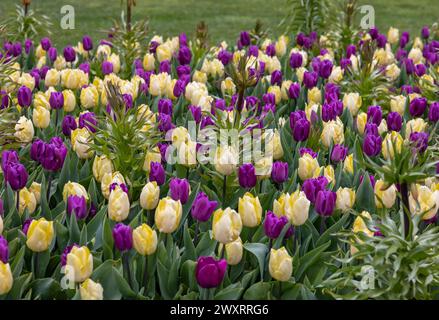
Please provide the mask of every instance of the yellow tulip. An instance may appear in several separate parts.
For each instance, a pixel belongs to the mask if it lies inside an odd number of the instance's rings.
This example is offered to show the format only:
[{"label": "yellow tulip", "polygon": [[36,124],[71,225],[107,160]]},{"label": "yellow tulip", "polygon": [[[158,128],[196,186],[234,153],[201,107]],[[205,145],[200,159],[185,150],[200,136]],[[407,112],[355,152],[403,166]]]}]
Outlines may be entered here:
[{"label": "yellow tulip", "polygon": [[74,246],[70,252],[67,256],[66,267],[66,274],[72,272],[73,272],[73,277],[75,282],[79,283],[84,281],[90,277],[92,273],[93,269],[93,257],[88,247],[84,246],[80,247]]},{"label": "yellow tulip", "polygon": [[63,190],[63,198],[64,202],[67,202],[68,197],[73,195],[81,197],[85,197],[85,198],[88,202],[89,198],[89,197],[85,187],[78,183],[69,181],[64,185]]},{"label": "yellow tulip", "polygon": [[291,194],[287,194],[285,197],[284,212],[287,217],[291,223],[291,224],[295,226],[299,226],[304,224],[308,218],[309,214],[310,201],[306,197],[305,193],[303,191],[297,190]]},{"label": "yellow tulip", "polygon": [[95,178],[100,183],[102,179],[105,174],[109,173],[111,174],[114,170],[114,168],[111,160],[104,155],[100,156],[96,156],[94,160],[92,170],[93,168],[93,174]]},{"label": "yellow tulip", "polygon": [[39,128],[44,129],[48,127],[50,123],[50,111],[45,108],[41,106],[38,106],[34,108],[32,117],[35,127]]},{"label": "yellow tulip", "polygon": [[37,204],[39,204],[41,200],[41,184],[38,183],[34,181],[31,185],[29,189],[29,190],[34,196]]},{"label": "yellow tulip", "polygon": [[426,186],[416,184],[410,193],[409,198],[409,202],[410,212],[414,215],[422,215],[422,219],[427,220],[432,219],[436,214],[438,210],[439,206],[439,191],[437,190],[434,191]]},{"label": "yellow tulip", "polygon": [[312,177],[316,169],[319,168],[319,164],[316,158],[313,158],[310,154],[306,153],[301,157],[299,159],[298,173],[301,180],[303,181]]},{"label": "yellow tulip", "polygon": [[89,279],[85,280],[80,286],[80,292],[81,300],[103,300],[103,288],[101,284],[95,282],[89,278]]},{"label": "yellow tulip", "polygon": [[124,191],[117,185],[114,190],[112,190],[109,197],[108,208],[108,214],[110,219],[117,222],[120,222],[124,220],[128,217],[130,209],[130,204],[128,196],[126,192]]},{"label": "yellow tulip", "polygon": [[182,215],[182,206],[180,200],[175,201],[170,197],[165,197],[160,200],[156,209],[155,214],[155,223],[159,231],[165,233],[171,233],[175,231],[180,224],[181,219]]},{"label": "yellow tulip", "polygon": [[287,281],[291,278],[293,269],[292,261],[292,257],[288,253],[285,247],[281,247],[281,248],[277,250],[272,248],[270,253],[269,264],[269,271],[271,276],[275,279],[279,281]]},{"label": "yellow tulip", "polygon": [[238,237],[235,241],[228,243],[225,246],[226,254],[226,258],[228,265],[235,265],[239,264],[242,259],[243,253],[243,248],[242,241],[240,237]]},{"label": "yellow tulip", "polygon": [[139,254],[143,256],[152,254],[156,251],[157,247],[157,235],[156,231],[146,224],[142,224],[133,230],[133,244],[134,248]]},{"label": "yellow tulip", "polygon": [[377,180],[374,187],[375,197],[375,203],[377,207],[378,208],[382,208],[384,207],[389,209],[393,206],[396,200],[396,194],[397,190],[395,186],[395,185],[388,186],[383,180]]},{"label": "yellow tulip", "polygon": [[158,186],[156,181],[152,181],[154,182],[148,182],[143,188],[140,197],[140,203],[142,208],[146,210],[151,210],[156,208],[159,200],[160,192],[160,187]]},{"label": "yellow tulip", "polygon": [[258,197],[253,196],[251,193],[247,192],[243,197],[239,198],[238,205],[238,211],[240,215],[243,225],[247,227],[254,227],[258,226],[261,222],[262,216],[262,208]]},{"label": "yellow tulip", "polygon": [[7,293],[11,290],[13,283],[13,277],[9,263],[3,263],[0,259],[0,295],[6,294]]},{"label": "yellow tulip", "polygon": [[19,192],[19,213],[21,214],[27,209],[29,213],[30,214],[31,214],[35,211],[37,202],[33,193],[29,191],[26,187],[23,187]]},{"label": "yellow tulip", "polygon": [[27,239],[26,244],[31,251],[36,252],[40,252],[44,251],[48,249],[53,239],[54,235],[53,221],[48,221],[44,218],[40,218],[40,219],[32,221],[29,227],[27,234]]},{"label": "yellow tulip", "polygon": [[212,227],[213,235],[214,239],[223,244],[226,244],[237,240],[241,232],[242,228],[242,223],[240,215],[234,210],[229,207],[225,209],[219,209],[214,212],[213,222]]},{"label": "yellow tulip", "polygon": [[23,143],[27,143],[31,142],[34,136],[34,128],[32,122],[24,116],[21,116],[19,120],[17,122],[15,126],[15,132],[14,136],[16,137],[18,141]]}]

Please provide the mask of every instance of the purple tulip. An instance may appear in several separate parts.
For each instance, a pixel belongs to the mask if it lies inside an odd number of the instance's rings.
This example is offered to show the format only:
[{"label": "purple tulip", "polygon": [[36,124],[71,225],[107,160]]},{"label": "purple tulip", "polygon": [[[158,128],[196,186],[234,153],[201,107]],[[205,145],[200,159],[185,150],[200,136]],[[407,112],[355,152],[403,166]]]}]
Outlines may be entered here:
[{"label": "purple tulip", "polygon": [[379,126],[382,120],[382,112],[381,107],[377,105],[378,106],[369,106],[368,110],[367,111],[367,122],[377,124],[375,125]]},{"label": "purple tulip", "polygon": [[1,167],[3,172],[5,173],[7,170],[8,165],[11,163],[18,163],[19,161],[19,157],[17,151],[13,150],[4,150],[1,154]]},{"label": "purple tulip", "polygon": [[160,62],[159,68],[159,72],[162,73],[166,73],[170,74],[171,72],[171,65],[169,60],[164,60]]},{"label": "purple tulip", "polygon": [[165,183],[165,178],[166,176],[165,171],[161,163],[157,162],[151,162],[150,166],[149,179],[151,181],[156,181],[157,185],[161,186],[162,185]]},{"label": "purple tulip", "polygon": [[400,114],[396,112],[390,112],[387,117],[387,125],[389,130],[398,132],[401,130],[402,126],[402,118]]},{"label": "purple tulip", "polygon": [[335,192],[327,190],[321,190],[323,191],[319,191],[316,198],[315,209],[318,214],[325,217],[330,216],[332,215],[335,207],[336,199],[337,196]]},{"label": "purple tulip", "polygon": [[415,72],[415,68],[416,68],[414,63],[412,59],[404,59],[403,63],[405,67],[407,75],[408,74],[413,74]]},{"label": "purple tulip", "polygon": [[386,45],[387,41],[387,37],[385,35],[381,34],[379,34],[376,39],[378,48],[384,48]]},{"label": "purple tulip", "polygon": [[48,51],[51,46],[52,46],[51,42],[49,38],[46,37],[40,40],[42,41],[40,43],[44,51]]},{"label": "purple tulip", "polygon": [[241,165],[238,170],[238,177],[239,183],[242,188],[249,188],[247,189],[253,188],[256,184],[257,180],[255,168],[252,164],[248,163],[244,163],[246,164]]},{"label": "purple tulip", "polygon": [[81,196],[72,195],[68,197],[67,204],[67,211],[69,215],[73,213],[75,214],[76,218],[80,220],[86,218],[88,212],[87,207],[87,203],[85,197]]},{"label": "purple tulip", "polygon": [[25,50],[26,54],[29,54],[31,49],[32,49],[34,45],[33,46],[33,41],[30,39],[26,39],[25,42]]},{"label": "purple tulip", "polygon": [[418,152],[422,153],[427,149],[428,145],[429,134],[425,132],[412,132],[410,135],[410,141],[414,143],[414,147],[416,152]]},{"label": "purple tulip", "polygon": [[196,106],[192,105],[191,104],[188,108],[192,115],[194,119],[197,124],[201,122],[202,116],[202,111],[201,107]]},{"label": "purple tulip", "polygon": [[168,114],[160,113],[159,114],[157,117],[158,123],[158,129],[163,132],[166,132],[171,129],[174,128],[174,124],[172,123],[172,119]]},{"label": "purple tulip", "polygon": [[289,170],[287,162],[277,161],[273,163],[271,175],[272,180],[276,183],[280,184],[284,182],[288,179],[288,170]]},{"label": "purple tulip", "polygon": [[170,115],[172,117],[173,110],[172,101],[169,99],[163,99],[165,98],[158,100],[158,112]]},{"label": "purple tulip", "polygon": [[351,56],[356,54],[356,46],[352,44],[351,44],[347,46],[346,51],[346,58],[348,58],[348,60]]},{"label": "purple tulip", "polygon": [[45,170],[52,171],[57,171],[62,168],[68,151],[60,137],[53,137],[48,144],[45,144],[44,151],[39,158],[40,163]]},{"label": "purple tulip", "polygon": [[183,205],[187,202],[189,195],[190,191],[190,187],[189,183],[187,179],[172,178],[169,185],[170,193],[171,198],[176,201],[179,200]]},{"label": "purple tulip", "polygon": [[249,33],[245,31],[244,31],[240,33],[240,36],[239,41],[241,45],[245,47],[245,46],[249,46],[251,41]]},{"label": "purple tulip", "polygon": [[78,119],[79,127],[80,128],[86,128],[91,132],[96,132],[97,120],[95,115],[94,112],[88,112],[88,111],[79,115],[79,121]]},{"label": "purple tulip", "polygon": [[266,235],[271,239],[275,239],[279,237],[284,227],[288,222],[288,220],[286,216],[282,216],[280,217],[276,216],[272,211],[267,211],[266,216],[264,222],[264,230]]},{"label": "purple tulip", "polygon": [[254,45],[250,45],[248,51],[248,56],[252,56],[257,58],[259,54],[259,50],[258,46]]},{"label": "purple tulip", "polygon": [[129,251],[133,246],[133,231],[131,227],[122,223],[117,223],[113,229],[112,233],[114,241],[115,246],[120,252]]},{"label": "purple tulip", "polygon": [[63,252],[61,256],[60,263],[61,261],[61,266],[65,266],[67,263],[67,257],[68,255],[74,247],[79,247],[75,242],[74,244],[67,246],[63,251]]},{"label": "purple tulip", "polygon": [[0,261],[6,264],[8,263],[9,255],[8,243],[6,239],[2,236],[0,234]]},{"label": "purple tulip", "polygon": [[18,104],[22,107],[28,107],[31,105],[32,99],[32,92],[29,88],[25,86],[21,86],[18,90],[17,94]]},{"label": "purple tulip", "polygon": [[282,83],[282,72],[279,70],[275,70],[271,75],[271,79],[270,81],[272,85],[279,85],[279,87]]},{"label": "purple tulip", "polygon": [[133,103],[133,98],[131,94],[123,94],[122,97],[127,111],[128,110],[130,109],[133,108],[134,102]]},{"label": "purple tulip", "polygon": [[405,31],[406,32],[402,32],[400,39],[400,43],[399,44],[400,48],[404,48],[407,44],[408,43],[410,38],[409,33]]},{"label": "purple tulip", "polygon": [[223,49],[218,54],[218,58],[222,63],[224,66],[228,64],[232,59],[233,58],[233,54],[228,51]]},{"label": "purple tulip", "polygon": [[46,146],[45,142],[40,139],[36,139],[32,144],[30,150],[30,158],[35,161],[40,162],[41,160],[42,155],[44,154],[45,146]]},{"label": "purple tulip", "polygon": [[426,74],[427,70],[427,68],[424,64],[420,63],[415,66],[415,74],[419,77],[421,77]]},{"label": "purple tulip", "polygon": [[101,67],[103,75],[107,75],[112,73],[113,71],[113,63],[109,61],[105,61],[102,63],[102,67]]},{"label": "purple tulip", "polygon": [[186,46],[181,46],[178,53],[178,60],[181,65],[186,65],[190,63],[192,56],[190,49]]},{"label": "purple tulip", "polygon": [[86,35],[85,35],[82,40],[82,42],[84,50],[89,51],[91,51],[93,48],[93,42],[90,36]]},{"label": "purple tulip", "polygon": [[382,140],[380,136],[376,136],[371,134],[369,134],[364,138],[363,147],[363,151],[366,155],[370,157],[378,155],[380,153],[381,149]]},{"label": "purple tulip", "polygon": [[196,280],[200,287],[205,288],[214,288],[220,285],[223,280],[225,273],[227,269],[227,264],[226,259],[216,260],[212,257],[204,256],[198,257],[195,273]]},{"label": "purple tulip", "polygon": [[325,123],[326,122],[333,120],[336,120],[337,116],[337,113],[335,109],[334,108],[334,104],[332,104],[324,103],[322,107],[322,119]]},{"label": "purple tulip", "polygon": [[52,109],[56,109],[57,110],[63,108],[64,104],[64,97],[62,92],[51,92],[51,94],[49,100],[50,105]]},{"label": "purple tulip", "polygon": [[192,217],[197,220],[201,222],[205,222],[209,220],[212,214],[216,208],[218,203],[215,201],[210,201],[206,194],[200,191],[197,195],[192,205],[191,212]]},{"label": "purple tulip", "polygon": [[298,83],[292,83],[289,88],[288,93],[289,97],[292,99],[298,99],[300,95],[300,84]]},{"label": "purple tulip", "polygon": [[430,31],[428,26],[424,26],[421,31],[421,35],[423,39],[428,39],[430,35]]},{"label": "purple tulip", "polygon": [[271,44],[267,46],[265,52],[268,56],[272,57],[276,55],[276,51],[275,46],[274,44]]},{"label": "purple tulip", "polygon": [[180,33],[179,38],[179,42],[180,46],[187,46],[187,35],[184,33]]},{"label": "purple tulip", "polygon": [[321,177],[306,179],[304,182],[302,186],[302,190],[305,194],[307,198],[310,202],[314,204],[316,200],[317,195],[319,191],[325,190],[329,182],[328,181],[326,177],[322,176],[319,176]]},{"label": "purple tulip", "polygon": [[48,56],[51,62],[54,62],[57,58],[58,52],[56,48],[55,47],[51,47],[48,51]]},{"label": "purple tulip", "polygon": [[306,88],[311,89],[317,85],[318,77],[318,73],[317,73],[313,71],[312,72],[306,71],[304,74],[303,78],[303,82]]},{"label": "purple tulip", "polygon": [[370,135],[379,136],[378,126],[376,124],[372,123],[367,123],[365,127],[364,134],[365,136]]},{"label": "purple tulip", "polygon": [[290,67],[294,69],[301,67],[303,62],[303,58],[301,54],[299,53],[295,53],[293,52],[290,57],[289,64],[290,62]]},{"label": "purple tulip", "polygon": [[297,120],[294,126],[293,133],[293,137],[295,141],[304,141],[308,138],[310,130],[310,122],[306,119],[301,119]]},{"label": "purple tulip", "polygon": [[348,152],[348,148],[343,146],[343,145],[336,144],[333,148],[331,155],[331,161],[335,162],[336,163],[342,161],[344,161],[346,157]]},{"label": "purple tulip", "polygon": [[333,65],[333,63],[329,60],[326,59],[322,61],[321,62],[319,66],[318,73],[320,77],[325,79],[329,78],[330,75],[332,71]]},{"label": "purple tulip", "polygon": [[23,164],[16,162],[9,162],[4,173],[5,182],[9,183],[9,184],[14,191],[20,190],[21,189],[26,186],[28,178],[28,174],[26,169]]},{"label": "purple tulip", "polygon": [[437,102],[434,102],[430,105],[428,117],[430,122],[437,122],[439,119],[439,102],[435,101]]},{"label": "purple tulip", "polygon": [[74,62],[76,58],[76,53],[73,47],[69,46],[66,46],[63,51],[64,59],[65,57],[66,62]]},{"label": "purple tulip", "polygon": [[9,96],[6,92],[6,91],[1,90],[3,91],[0,91],[0,96],[1,100],[0,103],[1,101],[0,109],[3,109],[8,107],[9,105]]},{"label": "purple tulip", "polygon": [[414,98],[410,103],[409,109],[410,113],[413,117],[419,117],[423,115],[425,110],[427,106],[427,99],[423,97],[417,97],[419,98]]},{"label": "purple tulip", "polygon": [[71,131],[77,129],[77,126],[76,121],[74,117],[70,115],[66,115],[63,120],[62,125],[62,131],[65,136],[69,136],[71,135]]},{"label": "purple tulip", "polygon": [[215,124],[215,123],[212,118],[208,116],[204,116],[201,121],[200,128],[203,129],[208,126],[214,126]]},{"label": "purple tulip", "polygon": [[26,235],[31,223],[32,223],[33,219],[31,218],[27,218],[23,223],[22,228],[22,232]]}]

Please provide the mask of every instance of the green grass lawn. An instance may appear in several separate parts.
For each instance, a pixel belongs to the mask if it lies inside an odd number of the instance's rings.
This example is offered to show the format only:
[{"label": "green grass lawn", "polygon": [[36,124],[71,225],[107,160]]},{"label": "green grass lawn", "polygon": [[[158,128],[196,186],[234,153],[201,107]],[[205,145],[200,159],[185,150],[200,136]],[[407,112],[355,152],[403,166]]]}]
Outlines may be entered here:
[{"label": "green grass lawn", "polygon": [[[134,9],[134,18],[149,18],[151,31],[167,36],[176,35],[184,30],[191,37],[198,22],[202,20],[207,21],[211,42],[217,42],[224,39],[230,41],[235,40],[240,30],[250,29],[254,26],[256,19],[260,19],[275,35],[281,33],[277,26],[284,15],[286,0],[163,0],[159,1],[145,0],[137,0],[137,5]],[[54,24],[52,31],[55,42],[59,45],[74,44],[85,34],[89,34],[95,39],[101,38],[105,33],[100,32],[112,26],[112,19],[118,19],[122,8],[120,0],[77,0],[73,1],[61,0],[32,0],[32,7],[48,15]],[[403,30],[417,33],[423,25],[430,25],[434,22],[439,20],[439,0],[361,0],[361,4],[370,4],[374,6],[376,15],[376,23],[379,28],[397,27]],[[75,7],[76,21],[76,30],[62,30],[59,25],[61,16],[60,9],[63,4],[71,4]],[[14,4],[22,2],[18,0],[0,0],[0,21],[6,17],[14,8]]]}]

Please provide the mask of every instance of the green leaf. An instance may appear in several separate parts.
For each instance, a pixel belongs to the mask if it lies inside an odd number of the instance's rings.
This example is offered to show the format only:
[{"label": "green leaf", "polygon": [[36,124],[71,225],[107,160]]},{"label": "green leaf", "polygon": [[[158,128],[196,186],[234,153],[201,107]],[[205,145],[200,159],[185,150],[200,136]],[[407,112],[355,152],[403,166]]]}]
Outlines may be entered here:
[{"label": "green leaf", "polygon": [[264,300],[268,299],[268,293],[271,291],[272,285],[270,282],[258,282],[254,284],[248,289],[247,289],[244,295],[244,300]]},{"label": "green leaf", "polygon": [[114,268],[113,267],[117,262],[113,260],[107,260],[96,268],[92,274],[91,278],[95,281],[101,284],[104,290],[103,291],[104,299],[113,300],[119,300],[122,296],[122,295],[119,289],[119,284],[117,281]]},{"label": "green leaf", "polygon": [[263,279],[263,275],[265,266],[265,262],[268,251],[268,249],[267,245],[260,243],[246,243],[245,245],[244,243],[244,248],[250,252],[254,255],[255,255],[258,261],[260,272],[261,279]]},{"label": "green leaf", "polygon": [[373,213],[375,213],[375,201],[374,192],[369,176],[367,173],[363,175],[363,179],[356,193],[356,203],[355,201],[357,211],[361,212],[361,211],[365,210],[372,214]]},{"label": "green leaf", "polygon": [[238,300],[241,296],[244,289],[242,288],[240,283],[235,283],[225,288],[217,293],[216,294],[214,298],[216,300]]},{"label": "green leaf", "polygon": [[300,280],[307,269],[308,268],[321,258],[321,254],[330,246],[331,242],[332,241],[329,241],[310,251],[300,258],[299,265],[298,269],[294,273],[295,278],[299,280]]}]

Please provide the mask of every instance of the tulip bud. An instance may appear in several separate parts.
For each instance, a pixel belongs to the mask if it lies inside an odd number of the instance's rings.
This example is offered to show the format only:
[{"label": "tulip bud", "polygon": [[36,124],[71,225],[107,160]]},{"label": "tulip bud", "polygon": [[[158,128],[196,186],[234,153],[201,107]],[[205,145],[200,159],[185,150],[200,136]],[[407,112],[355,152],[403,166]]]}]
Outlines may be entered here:
[{"label": "tulip bud", "polygon": [[240,263],[242,259],[243,253],[243,248],[242,241],[240,237],[238,237],[238,239],[225,245],[226,255],[226,260],[229,266],[230,265],[236,265]]},{"label": "tulip bud", "polygon": [[285,182],[288,178],[288,163],[286,162],[276,161],[275,163],[274,161],[272,168],[271,177],[274,182],[279,184]]},{"label": "tulip bud", "polygon": [[397,132],[395,131],[390,131],[392,132],[388,133],[382,142],[382,152],[383,156],[386,160],[393,159],[395,155],[396,152],[397,154],[401,153],[401,151],[403,143],[403,139],[401,135]]},{"label": "tulip bud", "polygon": [[151,162],[150,165],[149,179],[150,181],[154,181],[160,186],[164,184],[165,183],[166,175],[165,171],[161,163],[157,162]]},{"label": "tulip bud", "polygon": [[12,289],[13,281],[13,277],[9,263],[4,263],[0,260],[0,295],[3,295],[7,293]]},{"label": "tulip bud", "polygon": [[151,210],[156,208],[159,200],[160,193],[160,189],[156,182],[154,181],[152,182],[148,182],[143,188],[140,197],[140,203],[143,209],[147,210]]},{"label": "tulip bud", "polygon": [[142,224],[133,231],[133,244],[134,248],[139,254],[143,256],[152,254],[156,251],[157,245],[157,235],[156,231],[146,224]]},{"label": "tulip bud", "polygon": [[285,196],[284,209],[284,213],[287,217],[291,223],[291,224],[295,226],[299,226],[305,223],[308,218],[309,214],[310,201],[306,197],[305,193],[297,189],[293,194],[288,194]]},{"label": "tulip bud", "polygon": [[4,237],[0,236],[0,262],[7,263],[8,263],[9,256],[9,252],[8,243],[6,239]]},{"label": "tulip bud", "polygon": [[31,142],[34,136],[34,128],[32,122],[24,116],[21,116],[15,126],[15,133],[14,135],[20,143],[27,143]]},{"label": "tulip bud", "polygon": [[236,166],[238,162],[238,155],[236,151],[231,147],[227,146],[223,147],[221,146],[217,148],[215,154],[214,163],[216,171],[223,175],[227,176],[232,174],[235,170]]},{"label": "tulip bud", "polygon": [[193,218],[201,222],[205,222],[208,221],[217,206],[217,202],[215,201],[210,201],[206,194],[200,191],[197,195],[193,203],[191,210],[191,214]]},{"label": "tulip bud", "polygon": [[212,257],[199,257],[197,261],[195,272],[195,276],[198,283],[200,287],[205,288],[213,288],[219,286],[223,280],[225,273],[227,269],[227,264],[226,259],[216,260]]},{"label": "tulip bud", "polygon": [[[286,216],[281,216],[279,217],[276,215],[271,211],[267,211],[266,216],[264,222],[264,230],[266,235],[271,239],[275,239],[279,236],[282,231],[284,227],[288,222],[288,220]],[[292,230],[292,226],[290,229]]]},{"label": "tulip bud", "polygon": [[28,174],[25,167],[21,163],[15,162],[10,162],[8,163],[7,163],[5,168],[3,169],[4,173],[5,182],[9,183],[9,184],[14,191],[16,191],[22,189],[27,183],[28,178]]},{"label": "tulip bud", "polygon": [[318,214],[322,216],[328,216],[332,215],[335,207],[336,202],[336,198],[337,196],[335,192],[327,190],[323,190],[318,192],[316,199],[315,209]]},{"label": "tulip bud", "polygon": [[303,181],[307,179],[312,177],[314,172],[319,166],[317,159],[312,157],[310,154],[306,153],[304,155],[299,158],[299,162],[298,173],[301,180]]},{"label": "tulip bud", "polygon": [[396,200],[396,194],[397,190],[395,186],[396,185],[388,185],[382,180],[377,180],[375,183],[374,189],[375,193],[375,203],[377,207],[378,208],[382,208],[384,207],[389,209],[389,208],[393,207],[394,204]]},{"label": "tulip bud", "polygon": [[239,236],[241,232],[242,228],[242,223],[240,215],[234,210],[229,207],[225,209],[219,209],[215,211],[213,219],[212,226],[213,235],[214,239],[221,243],[226,244],[235,241]]},{"label": "tulip bud", "polygon": [[128,217],[130,209],[130,204],[128,196],[126,192],[122,190],[122,189],[118,184],[114,190],[110,192],[109,200],[108,205],[108,214],[110,219],[114,221],[119,222],[124,220]]},{"label": "tulip bud", "polygon": [[340,210],[344,213],[348,211],[348,210],[352,208],[355,202],[355,191],[349,188],[343,188],[341,187],[337,190],[336,195],[336,208]]},{"label": "tulip bud", "polygon": [[292,257],[288,253],[285,247],[281,247],[281,248],[277,250],[272,248],[270,253],[269,264],[269,270],[270,274],[275,280],[282,281],[287,281],[291,278],[293,269],[292,261]]},{"label": "tulip bud", "polygon": [[27,239],[26,244],[28,248],[34,252],[42,252],[48,249],[53,239],[54,235],[53,221],[48,221],[44,218],[40,218],[31,222],[27,231]]},{"label": "tulip bud", "polygon": [[248,163],[246,163],[239,167],[238,174],[238,180],[241,187],[249,189],[254,187],[255,186],[257,181],[255,168],[252,164]]},{"label": "tulip bud", "polygon": [[31,214],[35,211],[37,202],[33,193],[29,191],[25,186],[24,188],[19,191],[19,213],[21,214],[27,209],[29,214]]},{"label": "tulip bud", "polygon": [[75,214],[76,218],[79,220],[86,218],[88,212],[87,207],[87,203],[85,197],[81,196],[77,196],[73,195],[68,197],[67,206],[67,211],[69,215],[74,214]]},{"label": "tulip bud", "polygon": [[93,174],[96,180],[96,181],[101,182],[104,175],[108,173],[111,174],[114,170],[114,168],[111,160],[104,155],[100,156],[95,156],[92,169],[93,169]]},{"label": "tulip bud", "polygon": [[112,233],[115,247],[121,252],[128,251],[133,247],[133,231],[131,227],[122,223],[117,223],[113,229]]},{"label": "tulip bud", "polygon": [[165,197],[160,200],[156,209],[155,214],[155,223],[159,231],[165,233],[172,233],[177,229],[180,224],[181,219],[182,215],[182,206],[180,200],[174,200],[170,197]]},{"label": "tulip bud", "polygon": [[71,142],[73,151],[75,151],[77,155],[80,159],[87,159],[93,156],[93,151],[89,146],[91,135],[88,129],[86,128],[79,128],[74,130],[71,133]]},{"label": "tulip bud", "polygon": [[409,198],[409,202],[410,212],[414,215],[422,215],[422,220],[429,220],[435,217],[437,213],[439,206],[439,190],[434,191],[428,187],[422,185],[416,184],[410,193]]},{"label": "tulip bud", "polygon": [[262,208],[258,197],[254,197],[251,193],[247,192],[243,197],[239,198],[238,207],[238,211],[240,215],[243,225],[247,227],[255,227],[259,225],[261,221],[262,213]]},{"label": "tulip bud", "polygon": [[38,128],[44,129],[48,127],[50,123],[50,111],[45,108],[41,106],[36,106],[33,111],[32,120],[33,118],[33,124]]},{"label": "tulip bud", "polygon": [[85,280],[80,286],[80,292],[81,300],[103,300],[103,288],[101,284],[95,282],[89,278],[89,279]]},{"label": "tulip bud", "polygon": [[175,200],[175,201],[180,200],[181,204],[185,204],[188,200],[188,199],[190,192],[190,187],[189,183],[187,179],[172,178],[169,185],[171,198]]},{"label": "tulip bud", "polygon": [[93,269],[93,257],[88,247],[84,246],[81,247],[73,246],[69,254],[67,255],[66,266],[68,266],[66,269],[66,274],[72,272],[73,272],[73,277],[75,282],[79,283],[84,281],[90,277],[92,273]]}]

